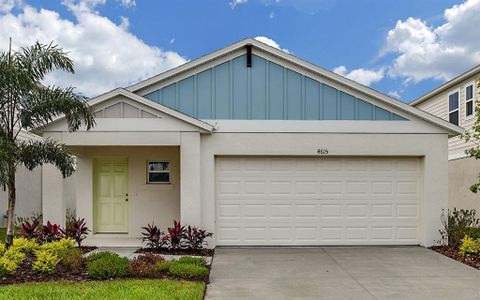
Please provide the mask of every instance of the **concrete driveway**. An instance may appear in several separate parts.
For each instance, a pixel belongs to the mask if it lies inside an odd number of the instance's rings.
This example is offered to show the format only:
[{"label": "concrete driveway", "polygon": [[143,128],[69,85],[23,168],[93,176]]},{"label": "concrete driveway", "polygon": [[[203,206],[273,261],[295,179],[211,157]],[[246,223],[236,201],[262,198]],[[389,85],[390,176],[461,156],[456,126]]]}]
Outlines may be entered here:
[{"label": "concrete driveway", "polygon": [[215,254],[206,299],[383,299],[480,299],[480,271],[457,262],[430,250],[419,247],[328,247],[318,248],[218,248]]}]

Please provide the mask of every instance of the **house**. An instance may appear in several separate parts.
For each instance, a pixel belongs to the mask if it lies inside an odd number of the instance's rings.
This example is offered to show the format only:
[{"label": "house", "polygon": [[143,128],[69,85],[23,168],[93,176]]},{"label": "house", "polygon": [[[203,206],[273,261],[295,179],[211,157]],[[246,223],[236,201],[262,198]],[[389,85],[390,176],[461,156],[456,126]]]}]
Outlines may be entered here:
[{"label": "house", "polygon": [[[467,130],[472,130],[475,120],[475,109],[479,96],[478,84],[480,81],[480,64],[413,101],[411,105],[464,128]],[[469,187],[476,182],[480,171],[480,162],[468,156],[464,151],[474,146],[472,141],[467,142],[459,136],[455,136],[450,138],[448,142],[449,176],[449,208],[475,209],[480,212],[480,196],[471,192]]]},{"label": "house", "polygon": [[[32,216],[34,214],[40,214],[42,211],[42,190],[41,167],[39,167],[31,171],[30,171],[21,165],[17,167],[16,178],[16,202],[15,213],[16,217],[21,217],[23,218]],[[5,228],[7,224],[8,190],[5,186],[5,188],[0,187],[0,228]],[[19,134],[19,139],[24,141],[41,139],[41,137],[26,131],[21,131]]]},{"label": "house", "polygon": [[38,131],[42,136],[65,143],[77,155],[77,170],[74,180],[64,181],[53,166],[43,166],[43,218],[63,224],[66,208],[75,209],[78,215],[84,217],[93,232],[88,241],[97,245],[138,245],[142,226],[153,222],[164,230],[175,218],[185,224],[200,226],[214,233],[214,238],[210,245],[431,245],[437,239],[442,209],[447,208],[448,176],[448,138],[462,133],[460,127],[253,39],[246,39],[126,88],[118,88],[89,100],[97,116],[97,126],[89,131],[68,132],[64,119],[59,118]]}]

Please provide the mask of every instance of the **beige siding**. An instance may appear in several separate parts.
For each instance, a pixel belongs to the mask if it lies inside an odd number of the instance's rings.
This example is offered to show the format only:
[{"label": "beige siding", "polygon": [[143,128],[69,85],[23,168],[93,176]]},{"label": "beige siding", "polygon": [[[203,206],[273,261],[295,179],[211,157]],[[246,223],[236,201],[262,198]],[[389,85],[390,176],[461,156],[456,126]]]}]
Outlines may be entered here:
[{"label": "beige siding", "polygon": [[[459,107],[459,125],[469,131],[473,126],[475,120],[474,117],[466,117],[466,93],[465,88],[472,83],[474,84],[474,106],[480,98],[479,90],[477,87],[477,83],[480,78],[480,74],[478,74],[465,80],[456,86],[449,89],[423,102],[419,103],[416,107],[448,121],[448,95],[456,91],[459,91],[459,98],[460,102]],[[472,143],[467,143],[459,137],[454,137],[449,139],[449,158],[453,159],[466,156],[464,151],[472,146]]]}]

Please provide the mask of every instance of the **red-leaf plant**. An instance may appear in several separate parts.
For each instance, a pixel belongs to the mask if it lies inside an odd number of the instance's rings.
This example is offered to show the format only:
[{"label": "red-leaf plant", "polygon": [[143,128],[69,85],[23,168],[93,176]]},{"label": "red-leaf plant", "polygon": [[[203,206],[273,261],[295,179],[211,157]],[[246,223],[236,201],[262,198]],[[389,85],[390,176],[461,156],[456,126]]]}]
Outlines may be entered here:
[{"label": "red-leaf plant", "polygon": [[169,226],[168,231],[168,235],[162,238],[166,242],[167,242],[172,249],[179,249],[183,247],[184,243],[183,239],[185,238],[185,226],[181,226],[180,222],[174,221],[174,226],[170,228]]},{"label": "red-leaf plant", "polygon": [[206,230],[195,227],[188,226],[185,232],[185,236],[186,244],[187,247],[196,250],[201,250],[206,243],[205,239],[213,236],[213,233],[207,232]]},{"label": "red-leaf plant", "polygon": [[31,221],[33,222],[27,221],[25,221],[21,223],[21,228],[19,234],[22,237],[29,239],[36,239],[40,234],[39,229],[39,225],[40,221],[37,219],[35,219]]},{"label": "red-leaf plant", "polygon": [[81,218],[72,218],[71,220],[66,226],[64,230],[60,229],[61,232],[65,237],[70,238],[76,241],[78,245],[78,247],[82,247],[81,246],[82,241],[86,238],[89,230],[87,226],[84,218],[80,219]]},{"label": "red-leaf plant", "polygon": [[46,225],[43,225],[40,234],[40,240],[44,243],[50,242],[58,240],[62,238],[62,233],[60,230],[60,226],[57,224],[52,224],[49,220]]},{"label": "red-leaf plant", "polygon": [[155,249],[158,249],[165,245],[166,242],[164,238],[164,232],[163,232],[156,226],[152,223],[152,225],[148,224],[147,225],[146,227],[141,227],[144,231],[143,233],[142,231],[143,238],[142,236],[142,241],[147,243],[147,247]]}]

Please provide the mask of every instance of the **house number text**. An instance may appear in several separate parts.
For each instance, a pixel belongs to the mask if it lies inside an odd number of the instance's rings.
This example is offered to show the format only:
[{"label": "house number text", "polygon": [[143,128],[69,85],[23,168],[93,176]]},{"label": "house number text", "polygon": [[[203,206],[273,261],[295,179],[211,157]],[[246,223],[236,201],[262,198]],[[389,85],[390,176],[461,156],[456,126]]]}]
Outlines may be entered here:
[{"label": "house number text", "polygon": [[323,155],[327,155],[329,153],[328,149],[324,148],[321,148],[317,149],[317,154]]}]

